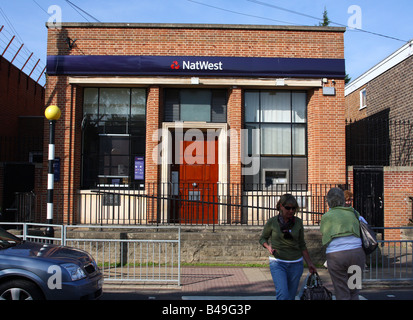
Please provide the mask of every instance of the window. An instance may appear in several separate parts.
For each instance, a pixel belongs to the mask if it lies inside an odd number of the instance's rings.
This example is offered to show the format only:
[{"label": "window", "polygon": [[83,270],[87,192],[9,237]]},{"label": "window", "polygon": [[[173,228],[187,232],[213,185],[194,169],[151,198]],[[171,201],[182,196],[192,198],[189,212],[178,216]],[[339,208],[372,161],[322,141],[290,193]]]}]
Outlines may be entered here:
[{"label": "window", "polygon": [[366,93],[366,89],[364,89],[360,91],[360,110],[366,107],[367,105],[367,103],[366,98],[367,100]]},{"label": "window", "polygon": [[84,95],[82,129],[82,188],[89,188],[99,186],[143,186],[144,177],[134,175],[135,157],[143,158],[145,154],[146,89],[138,88],[84,88]]},{"label": "window", "polygon": [[227,91],[217,89],[213,90],[205,89],[166,89],[165,92],[164,119],[166,122],[181,121],[198,121],[218,123],[222,123],[226,122],[227,102]]},{"label": "window", "polygon": [[248,141],[246,141],[246,148],[249,157],[253,156],[259,158],[260,170],[257,174],[245,176],[245,188],[250,189],[260,185],[267,189],[277,184],[294,183],[292,184],[307,183],[307,99],[306,92],[294,91],[260,90],[246,90],[245,95],[245,127],[248,131]]}]

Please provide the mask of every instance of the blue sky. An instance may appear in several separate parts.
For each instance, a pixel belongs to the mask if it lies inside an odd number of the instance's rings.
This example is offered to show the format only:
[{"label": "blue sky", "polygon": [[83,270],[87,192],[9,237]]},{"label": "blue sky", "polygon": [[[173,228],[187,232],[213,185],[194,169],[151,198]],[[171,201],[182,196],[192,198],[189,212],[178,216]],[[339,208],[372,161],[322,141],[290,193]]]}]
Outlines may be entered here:
[{"label": "blue sky", "polygon": [[[2,52],[13,35],[17,36],[4,56],[10,60],[23,42],[24,46],[14,63],[21,67],[33,52],[32,56],[24,70],[29,74],[39,59],[41,60],[31,76],[37,79],[46,63],[47,33],[45,22],[52,16],[47,12],[50,6],[56,5],[61,8],[63,22],[95,22],[89,14],[101,22],[167,23],[251,24],[294,25],[318,25],[322,16],[323,10],[327,9],[329,18],[332,22],[331,26],[348,26],[349,20],[353,23],[361,23],[361,27],[365,32],[348,29],[345,34],[345,45],[346,71],[353,80],[413,38],[413,25],[410,21],[413,11],[413,1],[409,0],[384,1],[370,0],[291,0],[287,1],[273,0],[145,0],[134,1],[118,0],[69,0],[83,10],[75,9],[65,0],[0,0],[0,25],[6,25],[0,35],[0,51]],[[358,6],[359,11],[351,10],[353,5]]]}]

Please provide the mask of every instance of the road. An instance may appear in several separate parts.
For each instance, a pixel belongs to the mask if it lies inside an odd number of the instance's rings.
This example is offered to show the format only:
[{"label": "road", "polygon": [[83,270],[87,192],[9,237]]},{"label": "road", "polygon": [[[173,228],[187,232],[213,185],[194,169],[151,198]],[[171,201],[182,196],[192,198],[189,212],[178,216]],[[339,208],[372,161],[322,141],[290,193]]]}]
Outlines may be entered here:
[{"label": "road", "polygon": [[[105,292],[100,300],[159,300],[197,300],[201,299],[206,300],[229,300],[227,299],[236,300],[275,300],[275,298],[268,296],[203,296],[185,295],[181,292],[179,290],[175,291],[154,292],[150,290],[143,290],[139,292],[129,291],[131,292]],[[400,287],[394,286],[396,287],[380,287],[363,289],[361,293],[361,300],[385,300],[389,301],[406,300],[413,300],[413,287],[406,287],[402,286]]]}]

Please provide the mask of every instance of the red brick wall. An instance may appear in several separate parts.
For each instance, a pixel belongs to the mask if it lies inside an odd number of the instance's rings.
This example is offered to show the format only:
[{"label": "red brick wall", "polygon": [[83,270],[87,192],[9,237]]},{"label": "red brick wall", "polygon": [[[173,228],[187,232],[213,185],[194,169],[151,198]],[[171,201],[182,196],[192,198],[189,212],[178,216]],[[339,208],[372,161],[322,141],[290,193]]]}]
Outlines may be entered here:
[{"label": "red brick wall", "polygon": [[[25,128],[19,127],[19,117],[26,116],[36,117],[44,115],[45,93],[45,89],[24,73],[4,58],[0,56],[0,137],[14,138],[20,135],[25,135]],[[3,166],[0,166],[0,207],[2,207],[3,199]],[[7,150],[15,150],[9,146],[0,146],[0,152],[7,152]],[[36,192],[39,181],[36,174]],[[36,128],[31,128],[30,133],[36,132]],[[10,155],[3,155],[6,159],[10,159]]]},{"label": "red brick wall", "polygon": [[[412,202],[409,197],[413,196],[413,167],[395,167],[383,167],[383,183],[384,193],[383,197],[384,213],[384,227],[395,228],[406,226],[412,218]],[[401,240],[401,229],[388,229],[385,233],[385,240]],[[351,191],[354,191],[353,171],[353,167],[348,167],[348,181]]]},{"label": "red brick wall", "polygon": [[44,110],[44,105],[45,93],[44,88],[18,69],[18,68],[11,64],[1,56],[0,61],[0,136],[17,136],[19,128],[18,127],[18,116],[43,116]]},{"label": "red brick wall", "polygon": [[[413,109],[413,75],[411,71],[413,67],[413,55],[369,82],[357,90],[346,96],[346,117],[353,119],[361,119],[385,110],[389,110],[389,118],[396,120],[409,120]],[[359,111],[360,105],[360,91],[366,88],[367,107]]]},{"label": "red brick wall", "polygon": [[[344,107],[344,80],[335,80],[336,96],[323,96],[321,87],[308,92],[308,109],[307,113],[308,119],[308,182],[316,184],[345,183],[345,166],[346,162],[345,155],[345,130]],[[333,86],[330,82],[327,86]]]},{"label": "red brick wall", "polygon": [[346,120],[350,120],[350,118],[353,122],[364,118],[367,116],[367,108],[364,108],[360,110],[360,92],[364,89],[366,88],[365,84],[364,86],[345,97],[345,106],[346,112],[345,116]]},{"label": "red brick wall", "polygon": [[[266,27],[249,29],[247,27],[239,29],[223,28],[218,27],[214,28],[183,27],[179,28],[165,26],[160,28],[148,26],[134,27],[83,28],[89,24],[69,24],[61,29],[48,29],[48,55],[167,55],[224,56],[264,57],[317,58],[344,58],[344,50],[343,33],[333,28],[309,28],[309,31],[304,31],[299,28],[281,28],[273,30]],[[66,40],[67,36],[77,40],[73,49],[69,50]]]},{"label": "red brick wall", "polygon": [[[408,198],[413,195],[413,167],[384,167],[384,227],[399,227],[407,225],[412,217],[412,201]],[[397,229],[390,230],[386,230],[386,240],[401,240],[401,231]]]}]

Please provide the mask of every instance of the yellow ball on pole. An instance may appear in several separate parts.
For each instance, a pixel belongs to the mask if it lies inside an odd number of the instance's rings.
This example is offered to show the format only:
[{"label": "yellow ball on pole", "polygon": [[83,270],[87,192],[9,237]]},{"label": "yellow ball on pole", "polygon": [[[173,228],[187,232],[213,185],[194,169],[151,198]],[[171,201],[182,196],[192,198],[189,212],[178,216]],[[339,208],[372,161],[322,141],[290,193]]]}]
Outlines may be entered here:
[{"label": "yellow ball on pole", "polygon": [[61,114],[61,110],[55,105],[50,105],[50,106],[46,108],[45,113],[45,117],[49,120],[57,120],[60,118]]}]

